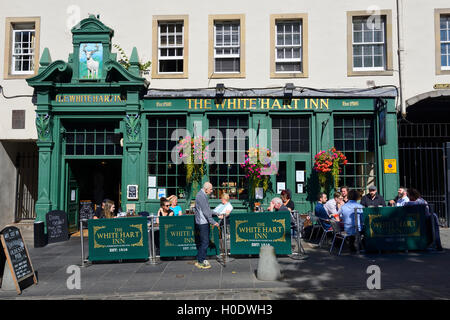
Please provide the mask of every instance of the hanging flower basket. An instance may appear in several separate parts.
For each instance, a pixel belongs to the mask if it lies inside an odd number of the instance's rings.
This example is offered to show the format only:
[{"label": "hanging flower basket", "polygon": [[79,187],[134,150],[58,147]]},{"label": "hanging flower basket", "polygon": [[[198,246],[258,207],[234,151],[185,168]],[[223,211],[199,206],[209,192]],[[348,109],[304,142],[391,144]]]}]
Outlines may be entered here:
[{"label": "hanging flower basket", "polygon": [[244,170],[245,174],[245,178],[248,179],[249,187],[249,193],[250,199],[255,199],[255,188],[262,188],[265,193],[269,189],[270,185],[270,176],[277,172],[276,164],[268,161],[275,155],[270,149],[255,147],[257,148],[251,148],[247,150],[244,159],[244,163],[240,165]]},{"label": "hanging flower basket", "polygon": [[181,140],[180,140],[177,146],[177,153],[179,157],[184,165],[186,169],[186,182],[189,184],[200,184],[203,176],[205,174],[206,170],[207,151],[205,139],[201,136],[194,138],[188,136]]},{"label": "hanging flower basket", "polygon": [[335,149],[337,148],[333,147],[326,151],[321,151],[315,155],[315,161],[313,169],[317,172],[318,176],[319,183],[323,192],[327,187],[327,175],[331,174],[333,181],[333,186],[336,191],[339,186],[339,177],[342,171],[342,167],[347,164],[347,159],[345,155],[340,151]]}]

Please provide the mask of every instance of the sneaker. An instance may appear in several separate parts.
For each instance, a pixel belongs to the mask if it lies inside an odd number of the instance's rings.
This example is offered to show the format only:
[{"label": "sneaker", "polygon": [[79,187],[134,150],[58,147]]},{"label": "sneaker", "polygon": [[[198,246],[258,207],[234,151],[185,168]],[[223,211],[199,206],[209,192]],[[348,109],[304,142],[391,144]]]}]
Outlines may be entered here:
[{"label": "sneaker", "polygon": [[207,269],[211,268],[211,265],[208,265],[204,264],[204,262],[201,263],[197,261],[194,265],[198,268],[201,269]]}]

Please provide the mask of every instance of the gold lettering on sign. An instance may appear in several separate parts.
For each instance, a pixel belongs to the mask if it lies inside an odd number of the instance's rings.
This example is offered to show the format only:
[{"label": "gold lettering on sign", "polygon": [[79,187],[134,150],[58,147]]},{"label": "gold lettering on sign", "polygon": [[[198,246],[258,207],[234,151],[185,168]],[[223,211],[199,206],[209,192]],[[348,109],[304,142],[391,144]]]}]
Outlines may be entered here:
[{"label": "gold lettering on sign", "polygon": [[359,106],[359,101],[343,101],[342,104],[342,106],[347,107],[352,107]]}]

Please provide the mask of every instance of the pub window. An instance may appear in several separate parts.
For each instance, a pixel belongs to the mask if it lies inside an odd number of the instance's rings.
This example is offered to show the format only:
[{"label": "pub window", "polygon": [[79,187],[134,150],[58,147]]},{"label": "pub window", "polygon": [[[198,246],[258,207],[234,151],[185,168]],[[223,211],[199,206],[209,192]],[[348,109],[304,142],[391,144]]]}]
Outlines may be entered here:
[{"label": "pub window", "polygon": [[275,57],[276,71],[281,73],[286,72],[290,73],[295,72],[302,72],[302,23],[300,19],[296,21],[276,21],[276,38],[275,49],[276,53]]},{"label": "pub window", "polygon": [[148,119],[149,123],[148,130],[148,169],[149,181],[155,179],[155,184],[149,185],[150,188],[164,189],[166,196],[185,194],[186,182],[186,176],[184,164],[176,164],[172,161],[172,157],[171,153],[177,144],[177,141],[171,141],[172,133],[177,129],[186,129],[186,118],[182,116],[178,117],[174,116],[169,117],[155,117],[153,116]]},{"label": "pub window", "polygon": [[374,138],[375,134],[375,129],[373,116],[335,116],[334,121],[334,144],[336,149],[340,150],[346,155],[348,162],[344,167],[339,184],[341,186],[345,185],[365,193],[368,185],[376,184],[376,165],[375,142]]},{"label": "pub window", "polygon": [[386,40],[385,17],[381,15],[377,20],[372,17],[353,17],[352,26],[353,28],[352,33],[353,39],[352,43],[353,51],[353,71],[363,71],[370,70],[381,71],[386,69]]},{"label": "pub window", "polygon": [[184,26],[183,21],[172,21],[168,22],[158,22],[158,69],[159,73],[183,73],[184,67]]},{"label": "pub window", "polygon": [[73,124],[65,124],[64,141],[64,151],[67,156],[102,156],[109,155],[107,156],[123,155],[123,149],[120,144],[120,134],[116,134],[115,132],[116,124],[106,124],[97,123],[93,124],[87,124],[80,126]]},{"label": "pub window", "polygon": [[450,70],[450,15],[442,15],[440,18],[440,43],[441,65],[441,69],[444,70]]},{"label": "pub window", "polygon": [[[274,116],[272,119],[272,129],[278,129],[279,141],[278,146],[279,152],[284,153],[298,153],[309,152],[310,148],[310,122],[309,117],[301,116],[282,117]],[[272,139],[272,146],[274,146],[275,141]]]},{"label": "pub window", "polygon": [[35,66],[34,60],[35,50],[35,27],[34,23],[14,23],[12,26],[12,32],[11,61],[11,74],[15,75],[24,74],[33,74]]},{"label": "pub window", "polygon": [[[239,160],[239,155],[244,155],[249,146],[248,135],[242,136],[238,135],[234,136],[227,136],[227,130],[233,130],[235,133],[239,128],[245,133],[248,129],[248,116],[235,116],[231,117],[223,116],[211,116],[209,119],[209,129],[216,129],[220,131],[223,139],[218,145],[214,152],[212,152],[212,156],[217,158],[216,155],[219,151],[222,155],[222,163],[214,163],[209,165],[209,179],[214,187],[213,198],[220,198],[223,193],[228,193],[231,199],[244,199],[248,198],[245,176],[244,170],[240,167]],[[227,155],[233,159],[232,163],[227,163]],[[227,146],[234,146],[231,150]],[[214,143],[214,139],[209,143]]]},{"label": "pub window", "polygon": [[240,21],[222,21],[214,23],[214,72],[219,73],[240,73]]}]

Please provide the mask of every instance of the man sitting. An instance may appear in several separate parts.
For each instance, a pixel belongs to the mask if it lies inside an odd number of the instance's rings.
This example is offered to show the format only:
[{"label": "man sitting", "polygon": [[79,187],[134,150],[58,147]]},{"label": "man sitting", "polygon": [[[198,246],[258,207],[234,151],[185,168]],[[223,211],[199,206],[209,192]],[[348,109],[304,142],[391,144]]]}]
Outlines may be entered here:
[{"label": "man sitting", "polygon": [[398,191],[398,195],[392,200],[389,201],[389,205],[393,206],[397,206],[397,207],[406,205],[404,204],[410,201],[410,200],[407,195],[407,189],[404,187],[399,187]]},{"label": "man sitting", "polygon": [[327,213],[330,218],[334,218],[335,220],[339,221],[339,216],[338,211],[340,208],[344,203],[342,195],[339,191],[334,193],[334,198],[329,200],[325,203],[324,207]]},{"label": "man sitting", "polygon": [[349,190],[348,195],[348,202],[342,206],[339,212],[341,220],[344,230],[350,236],[349,239],[350,251],[356,251],[354,244],[356,232],[355,213],[355,209],[357,209],[358,219],[358,229],[361,233],[362,229],[362,221],[363,205],[356,203],[360,196],[357,190]]},{"label": "man sitting", "polygon": [[362,197],[361,201],[361,205],[365,207],[378,207],[380,206],[385,207],[386,205],[384,198],[381,195],[377,194],[377,190],[376,186],[373,185],[369,187],[369,193]]},{"label": "man sitting", "polygon": [[331,225],[331,224],[325,221],[330,219],[325,208],[324,209],[324,205],[327,201],[327,196],[325,193],[321,192],[318,196],[318,201],[315,207],[315,215],[320,218],[320,221],[322,225],[325,229],[326,230],[330,229]]},{"label": "man sitting", "polygon": [[272,199],[270,205],[267,210],[270,211],[285,211],[290,212],[288,208],[284,205],[282,200],[278,197],[276,197]]}]

